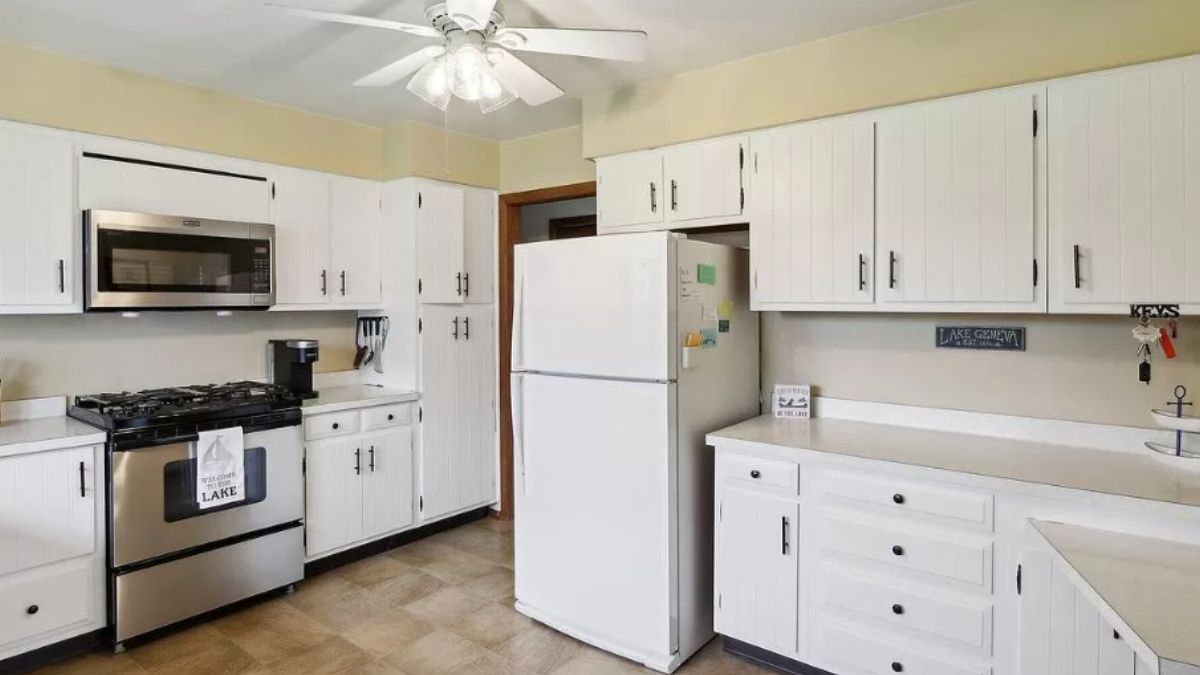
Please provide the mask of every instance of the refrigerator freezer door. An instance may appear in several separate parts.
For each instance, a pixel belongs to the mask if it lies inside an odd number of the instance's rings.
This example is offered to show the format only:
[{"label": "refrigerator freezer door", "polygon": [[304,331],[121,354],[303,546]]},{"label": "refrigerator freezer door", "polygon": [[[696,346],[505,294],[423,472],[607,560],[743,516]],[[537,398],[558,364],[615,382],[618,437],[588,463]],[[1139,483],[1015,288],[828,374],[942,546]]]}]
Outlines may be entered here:
[{"label": "refrigerator freezer door", "polygon": [[513,370],[629,379],[666,381],[675,378],[674,285],[669,271],[674,268],[674,238],[670,233],[657,232],[562,240],[521,245],[516,248],[514,296]]},{"label": "refrigerator freezer door", "polygon": [[672,662],[678,650],[676,552],[674,401],[676,385],[520,374],[513,376],[514,410],[523,412],[515,425],[515,583],[518,609],[559,630],[601,648],[661,668]]}]

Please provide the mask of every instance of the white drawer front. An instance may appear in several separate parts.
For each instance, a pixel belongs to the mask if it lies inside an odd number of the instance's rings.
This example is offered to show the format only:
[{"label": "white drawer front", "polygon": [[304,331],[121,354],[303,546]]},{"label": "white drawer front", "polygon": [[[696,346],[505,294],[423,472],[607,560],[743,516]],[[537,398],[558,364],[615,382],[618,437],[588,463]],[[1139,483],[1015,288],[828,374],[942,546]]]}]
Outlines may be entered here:
[{"label": "white drawer front", "polygon": [[722,456],[721,471],[723,479],[743,487],[754,486],[783,490],[793,494],[797,494],[799,469],[796,463],[760,458],[742,455],[728,454]]},{"label": "white drawer front", "polygon": [[852,501],[889,509],[898,515],[911,514],[923,516],[931,516],[981,528],[991,533],[993,525],[993,495],[911,481],[877,476],[867,476],[839,471],[831,471],[821,475],[820,483],[825,494]]},{"label": "white drawer front", "polygon": [[818,627],[815,648],[822,667],[838,672],[838,666],[845,666],[860,669],[873,675],[893,675],[898,672],[916,675],[990,675],[991,667],[936,658],[913,649],[877,639],[855,627],[823,624]]},{"label": "white drawer front", "polygon": [[412,421],[411,404],[404,404],[378,406],[365,409],[362,413],[363,429],[370,430],[408,424]]},{"label": "white drawer front", "polygon": [[828,515],[824,520],[823,546],[828,550],[859,556],[897,567],[924,573],[936,578],[959,581],[991,591],[992,579],[992,543],[979,537],[949,533],[937,536],[900,527],[876,526]]},{"label": "white drawer front", "polygon": [[356,410],[322,414],[306,417],[304,421],[305,429],[305,437],[310,440],[358,432],[360,428],[360,411]]},{"label": "white drawer front", "polygon": [[22,581],[0,582],[0,643],[10,643],[77,624],[90,618],[93,575],[89,558],[62,570],[42,575],[22,576]]},{"label": "white drawer front", "polygon": [[828,606],[839,608],[901,628],[917,631],[975,648],[990,656],[992,641],[992,603],[984,600],[954,599],[919,592],[882,579],[869,580],[848,575],[837,571],[827,570],[819,584]]}]

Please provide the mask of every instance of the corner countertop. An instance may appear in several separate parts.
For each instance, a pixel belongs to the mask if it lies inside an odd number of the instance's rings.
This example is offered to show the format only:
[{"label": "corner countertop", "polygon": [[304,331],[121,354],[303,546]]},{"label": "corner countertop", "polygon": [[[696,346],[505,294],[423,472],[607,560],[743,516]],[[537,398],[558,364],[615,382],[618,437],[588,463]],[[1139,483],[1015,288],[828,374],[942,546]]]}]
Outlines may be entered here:
[{"label": "corner countertop", "polygon": [[1176,669],[1164,669],[1161,664],[1158,672],[1183,673],[1200,673],[1200,565],[1200,545],[1156,539],[1097,529],[1036,520],[1031,522],[1054,552],[1111,611],[1116,614],[1159,661],[1170,663]]},{"label": "corner countertop", "polygon": [[85,423],[63,415],[48,417],[7,421],[0,424],[0,457],[104,443],[108,437],[104,431]]},{"label": "corner countertop", "polygon": [[302,404],[302,410],[305,415],[326,413],[378,405],[409,402],[417,400],[420,396],[414,391],[391,389],[373,385],[359,384],[318,387],[318,397],[305,400]]},{"label": "corner countertop", "polygon": [[831,418],[803,420],[774,419],[771,415],[762,415],[706,435],[709,444],[759,444],[775,448],[775,454],[814,452],[951,471],[967,474],[1191,506],[1200,506],[1200,475],[1166,466],[1144,455],[960,433]]}]

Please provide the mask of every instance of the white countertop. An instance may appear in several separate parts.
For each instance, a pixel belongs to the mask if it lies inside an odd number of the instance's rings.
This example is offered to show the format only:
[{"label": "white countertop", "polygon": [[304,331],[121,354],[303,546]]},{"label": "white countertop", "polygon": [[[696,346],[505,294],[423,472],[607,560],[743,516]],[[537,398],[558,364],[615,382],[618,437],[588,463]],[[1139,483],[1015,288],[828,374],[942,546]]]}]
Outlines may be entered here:
[{"label": "white countertop", "polygon": [[1032,524],[1059,556],[1129,628],[1159,659],[1190,668],[1167,671],[1174,673],[1200,673],[1200,566],[1200,546],[1179,542],[1147,538],[1109,531],[1035,520]]},{"label": "white countertop", "polygon": [[90,425],[65,416],[53,416],[41,418],[6,421],[0,424],[0,457],[101,443],[107,441],[105,432]]},{"label": "white countertop", "polygon": [[303,414],[318,414],[384,404],[409,402],[417,400],[419,396],[417,392],[405,390],[391,389],[373,385],[355,384],[317,387],[318,397],[305,400],[302,405]]},{"label": "white countertop", "polygon": [[769,445],[779,448],[826,453],[958,472],[982,476],[1200,507],[1200,475],[1170,468],[1140,454],[1097,450],[1052,444],[829,418],[805,420],[777,420],[768,414],[707,434],[710,445],[725,440]]}]

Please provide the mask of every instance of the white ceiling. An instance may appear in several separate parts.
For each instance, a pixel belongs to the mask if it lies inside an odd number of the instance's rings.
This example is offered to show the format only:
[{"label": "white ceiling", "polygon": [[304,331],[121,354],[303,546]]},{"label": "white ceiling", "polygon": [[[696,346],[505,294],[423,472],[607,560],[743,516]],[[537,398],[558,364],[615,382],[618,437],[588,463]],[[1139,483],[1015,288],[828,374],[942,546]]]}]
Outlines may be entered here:
[{"label": "white ceiling", "polygon": [[[383,89],[355,88],[349,83],[431,41],[406,34],[367,28],[323,24],[282,14],[254,0],[0,0],[0,39],[79,58],[374,125],[383,125],[414,119],[496,139],[512,138],[579,123],[580,97],[629,84],[748,56],[957,4],[965,0],[500,0],[509,25],[639,29],[650,33],[650,59],[645,63],[633,64],[525,53],[521,57],[564,89],[568,97],[532,109],[520,101],[486,117],[468,105],[451,106],[448,120],[400,86]],[[280,0],[284,3],[424,24],[425,0]]]}]

